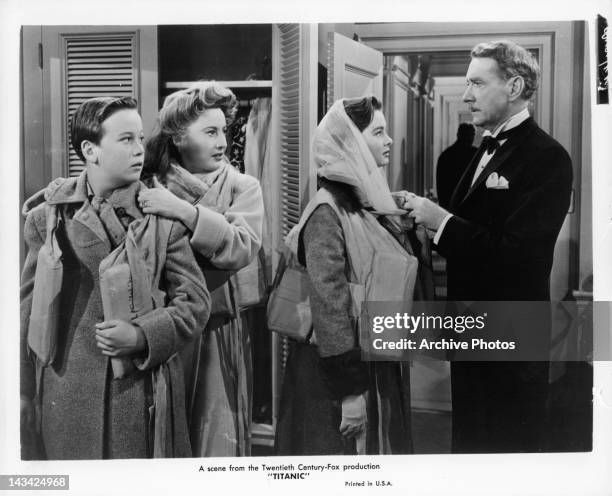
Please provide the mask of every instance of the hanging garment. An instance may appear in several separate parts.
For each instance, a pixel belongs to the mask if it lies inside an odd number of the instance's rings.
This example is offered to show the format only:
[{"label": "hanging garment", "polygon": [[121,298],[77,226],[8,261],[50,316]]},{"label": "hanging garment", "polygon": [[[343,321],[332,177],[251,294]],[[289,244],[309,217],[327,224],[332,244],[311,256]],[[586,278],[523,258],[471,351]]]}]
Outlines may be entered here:
[{"label": "hanging garment", "polygon": [[[265,208],[267,212],[273,211],[272,200],[274,196],[271,190],[272,186],[270,179],[270,138],[271,98],[257,98],[253,104],[246,127],[246,140],[244,157],[245,173],[257,179],[261,186]],[[237,284],[244,309],[257,303],[265,303],[268,289],[272,281],[272,216],[264,216],[262,235],[262,245],[258,259],[237,274]]]},{"label": "hanging garment", "polygon": [[[272,265],[273,245],[272,240],[273,228],[273,219],[271,215],[266,215],[263,220],[262,241],[257,267],[253,267],[253,263],[241,271],[237,275],[241,300],[253,302],[257,299],[264,305],[251,307],[242,312],[243,323],[251,333],[254,368],[257,378],[254,382],[254,405],[253,409],[255,422],[272,424],[272,390],[268,379],[271,373],[271,362],[270,358],[272,351],[269,331],[266,325],[266,303],[273,276]],[[271,135],[270,131],[272,99],[268,97],[261,97],[253,102],[247,125],[244,164],[245,162],[245,173],[258,179],[260,183],[266,212],[273,212],[275,208],[273,201],[276,192],[272,191],[273,184],[270,160],[271,151],[270,146]],[[256,289],[245,296],[244,287]],[[245,280],[250,267],[251,283]]]},{"label": "hanging garment", "polygon": [[258,98],[254,102],[249,115],[246,127],[246,140],[244,157],[245,173],[250,175],[260,180],[264,177],[267,165],[266,160],[268,153],[270,132],[269,131],[271,112],[271,98]]},{"label": "hanging garment", "polygon": [[245,150],[247,116],[238,116],[230,128],[231,144],[229,154],[230,163],[235,169],[241,173],[245,172],[244,156]]}]

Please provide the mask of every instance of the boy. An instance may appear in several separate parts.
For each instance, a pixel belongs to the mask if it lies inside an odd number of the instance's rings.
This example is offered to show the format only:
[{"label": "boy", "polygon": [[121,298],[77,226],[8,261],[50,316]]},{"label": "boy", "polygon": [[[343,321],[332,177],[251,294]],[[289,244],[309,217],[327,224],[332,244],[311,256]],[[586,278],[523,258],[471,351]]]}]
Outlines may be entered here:
[{"label": "boy", "polygon": [[[208,318],[209,296],[203,276],[194,258],[182,224],[174,221],[162,246],[152,246],[145,255],[159,262],[159,267],[146,267],[158,273],[160,290],[166,292],[162,305],[130,320],[105,320],[100,285],[99,265],[115,248],[123,246],[128,227],[133,221],[156,226],[157,218],[145,218],[137,203],[138,192],[145,187],[139,180],[144,156],[142,123],[133,98],[102,97],[84,101],[74,113],[71,129],[71,145],[87,167],[79,177],[53,181],[44,193],[45,201],[28,211],[24,231],[29,250],[22,274],[21,301],[21,373],[22,429],[27,432],[33,428],[34,402],[38,406],[41,437],[46,459],[146,458],[153,455],[153,441],[167,445],[166,456],[191,456],[185,422],[182,374],[176,355]],[[26,344],[38,254],[47,234],[47,216],[52,208],[60,222],[55,236],[62,251],[63,272],[55,359],[44,368]],[[173,420],[171,440],[156,437],[155,415],[164,415],[164,406],[170,410],[165,416]],[[132,364],[132,371],[124,378],[114,379],[109,357],[122,358]],[[158,404],[156,384],[168,381],[169,400],[163,405]],[[145,238],[158,242],[157,231]]]}]

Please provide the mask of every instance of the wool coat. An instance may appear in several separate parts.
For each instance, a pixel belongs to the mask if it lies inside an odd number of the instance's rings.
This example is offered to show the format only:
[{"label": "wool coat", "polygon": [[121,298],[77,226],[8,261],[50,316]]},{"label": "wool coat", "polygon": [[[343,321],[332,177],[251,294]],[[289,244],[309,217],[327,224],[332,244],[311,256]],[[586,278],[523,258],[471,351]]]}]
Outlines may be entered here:
[{"label": "wool coat", "polygon": [[[144,458],[151,456],[152,371],[173,356],[195,337],[209,313],[210,299],[202,273],[193,256],[184,227],[178,222],[173,223],[166,248],[166,258],[160,280],[160,287],[166,294],[166,305],[134,319],[131,324],[140,327],[146,339],[146,348],[141,354],[131,356],[137,370],[124,379],[113,380],[109,360],[96,345],[94,325],[104,320],[98,272],[100,263],[114,248],[100,219],[88,200],[86,173],[49,186],[46,201],[27,213],[24,234],[29,249],[22,274],[21,297],[21,395],[37,400],[40,411],[40,428],[46,459]],[[38,252],[46,237],[46,204],[57,207],[60,224],[57,235],[63,254],[64,270],[57,354],[53,364],[44,368],[36,365],[35,358],[27,348],[27,332]],[[122,192],[118,190],[109,198],[118,217],[126,215],[134,219],[144,216],[137,206],[137,195],[144,184],[135,183]],[[174,418],[182,420],[175,423],[173,456],[192,456],[187,433],[184,407],[174,405],[179,409],[172,412]],[[181,381],[173,386],[184,389]]]}]

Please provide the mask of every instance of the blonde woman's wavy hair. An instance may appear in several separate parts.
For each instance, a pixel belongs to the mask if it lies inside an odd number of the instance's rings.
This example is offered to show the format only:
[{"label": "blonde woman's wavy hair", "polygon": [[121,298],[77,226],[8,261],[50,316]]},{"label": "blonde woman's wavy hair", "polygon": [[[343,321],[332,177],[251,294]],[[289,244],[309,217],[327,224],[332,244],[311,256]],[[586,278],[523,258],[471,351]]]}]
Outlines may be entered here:
[{"label": "blonde woman's wavy hair", "polygon": [[196,120],[207,110],[220,108],[225,116],[227,125],[231,124],[235,118],[237,107],[236,97],[231,90],[212,81],[200,81],[185,89],[177,91],[167,96],[159,113],[156,127],[152,136],[147,142],[143,173],[143,177],[149,177],[155,174],[163,178],[169,169],[171,161],[181,165],[180,155],[174,141],[183,137],[188,126]]}]

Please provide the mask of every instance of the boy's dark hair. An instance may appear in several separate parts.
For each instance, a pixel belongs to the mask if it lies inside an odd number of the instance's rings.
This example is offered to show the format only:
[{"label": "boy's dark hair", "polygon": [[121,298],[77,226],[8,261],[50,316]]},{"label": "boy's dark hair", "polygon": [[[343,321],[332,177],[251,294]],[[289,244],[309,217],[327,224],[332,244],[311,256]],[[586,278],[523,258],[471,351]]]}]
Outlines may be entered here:
[{"label": "boy's dark hair", "polygon": [[81,143],[86,140],[98,145],[103,136],[102,126],[103,122],[116,112],[120,110],[131,109],[137,109],[137,100],[132,97],[98,97],[89,99],[85,101],[77,108],[72,117],[70,128],[70,138],[73,149],[82,161],[86,162],[81,150]]},{"label": "boy's dark hair", "polygon": [[374,112],[377,110],[382,110],[382,104],[376,97],[372,96],[355,99],[348,99],[344,101],[344,108],[346,113],[356,126],[361,132],[371,123],[374,116]]}]

